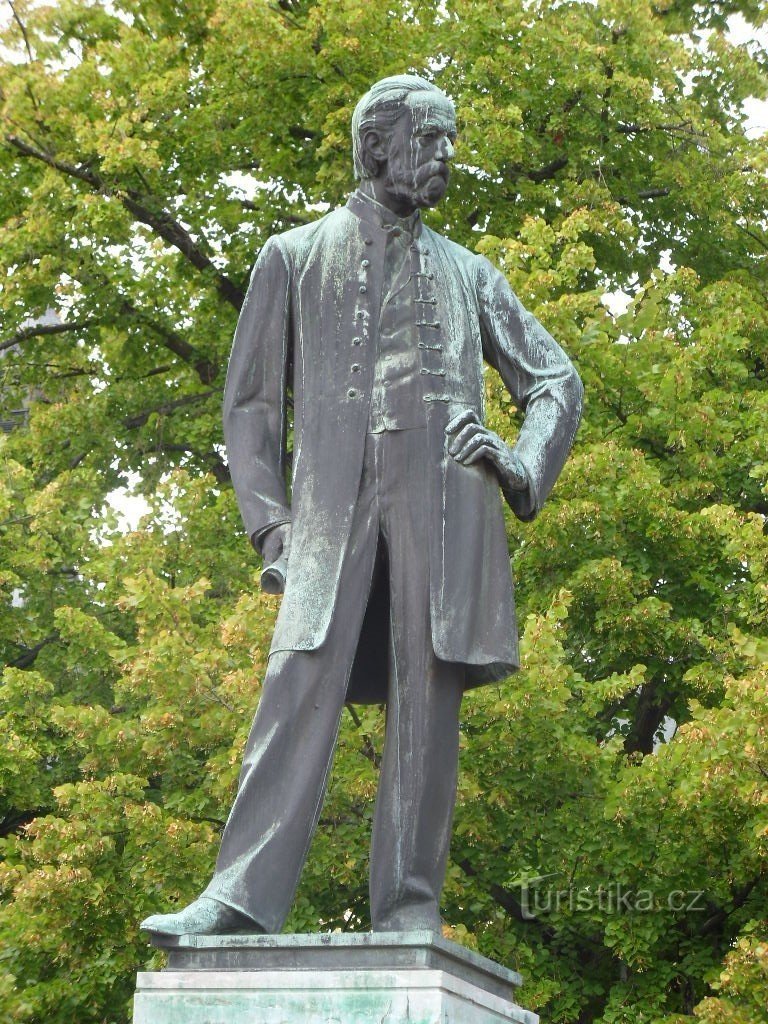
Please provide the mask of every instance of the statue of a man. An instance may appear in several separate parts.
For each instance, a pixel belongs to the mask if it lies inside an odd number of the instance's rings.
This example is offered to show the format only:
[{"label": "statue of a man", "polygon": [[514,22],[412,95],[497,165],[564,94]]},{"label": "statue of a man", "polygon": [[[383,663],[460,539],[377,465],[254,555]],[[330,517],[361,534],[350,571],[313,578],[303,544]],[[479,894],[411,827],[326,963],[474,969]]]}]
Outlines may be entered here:
[{"label": "statue of a man", "polygon": [[[518,668],[518,643],[500,488],[517,517],[529,521],[539,512],[567,457],[580,416],[582,383],[564,352],[514,295],[504,277],[488,261],[423,226],[418,210],[436,205],[446,191],[456,131],[454,105],[433,83],[411,75],[379,80],[356,105],[352,127],[357,188],[344,206],[313,222],[268,239],[259,256],[236,331],[226,386],[224,419],[229,465],[246,529],[268,565],[287,555],[286,583],[261,697],[213,878],[201,897],[180,912],[149,917],[141,927],[165,935],[280,930],[288,914],[321,806],[344,701],[386,702],[386,732],[370,857],[371,917],[374,931],[440,929],[439,901],[448,855],[456,788],[460,702],[465,689],[503,677]],[[525,419],[513,449],[483,425],[483,359],[496,368]],[[290,498],[286,481],[287,393],[293,395],[294,439]]]}]

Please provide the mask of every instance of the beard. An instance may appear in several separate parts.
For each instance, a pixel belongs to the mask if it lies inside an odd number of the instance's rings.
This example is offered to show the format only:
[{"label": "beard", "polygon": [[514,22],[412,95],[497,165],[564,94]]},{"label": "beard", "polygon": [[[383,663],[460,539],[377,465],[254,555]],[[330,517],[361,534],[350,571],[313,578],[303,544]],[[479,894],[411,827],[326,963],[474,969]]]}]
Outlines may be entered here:
[{"label": "beard", "polygon": [[383,181],[388,193],[397,199],[419,208],[435,206],[443,196],[447,188],[449,173],[448,165],[440,161],[431,161],[427,164],[415,167],[405,161],[401,155],[390,154]]}]

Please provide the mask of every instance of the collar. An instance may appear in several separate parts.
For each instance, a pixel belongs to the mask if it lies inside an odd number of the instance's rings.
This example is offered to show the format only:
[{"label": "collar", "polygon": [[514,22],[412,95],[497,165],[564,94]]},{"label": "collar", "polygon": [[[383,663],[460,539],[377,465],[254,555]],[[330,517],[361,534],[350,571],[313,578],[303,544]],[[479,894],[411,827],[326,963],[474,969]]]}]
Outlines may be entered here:
[{"label": "collar", "polygon": [[349,196],[346,206],[359,218],[366,223],[389,232],[394,228],[399,228],[401,232],[416,238],[420,237],[422,229],[422,221],[418,210],[409,216],[404,218],[399,217],[372,197],[358,189]]}]

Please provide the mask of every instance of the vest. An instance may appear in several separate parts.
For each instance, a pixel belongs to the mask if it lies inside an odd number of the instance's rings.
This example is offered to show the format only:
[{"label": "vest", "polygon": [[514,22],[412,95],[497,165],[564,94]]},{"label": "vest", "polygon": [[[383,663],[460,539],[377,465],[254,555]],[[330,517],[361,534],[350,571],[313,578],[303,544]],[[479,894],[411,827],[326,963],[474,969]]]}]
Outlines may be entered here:
[{"label": "vest", "polygon": [[[378,433],[386,431],[425,427],[427,422],[424,401],[424,382],[446,376],[441,357],[442,351],[435,314],[434,276],[425,269],[415,239],[422,233],[419,214],[401,220],[370,197],[357,193],[380,219],[381,229],[387,233],[382,276],[382,289],[369,417],[369,432]],[[423,339],[432,332],[436,335],[433,339]]]}]

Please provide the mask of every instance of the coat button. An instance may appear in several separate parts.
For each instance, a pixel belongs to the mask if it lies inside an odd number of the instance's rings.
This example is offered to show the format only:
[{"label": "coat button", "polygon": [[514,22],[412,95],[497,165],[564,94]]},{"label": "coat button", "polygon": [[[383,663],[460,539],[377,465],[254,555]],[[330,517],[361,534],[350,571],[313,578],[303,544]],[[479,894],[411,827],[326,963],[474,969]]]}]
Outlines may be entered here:
[{"label": "coat button", "polygon": [[359,288],[359,292],[362,293],[366,293],[367,291],[367,286],[363,284]]},{"label": "coat button", "polygon": [[352,339],[352,344],[358,346],[362,344],[362,340],[360,337],[356,337]]},{"label": "coat button", "polygon": [[350,388],[347,393],[350,398],[353,398],[357,396],[358,392],[355,388]]},{"label": "coat button", "polygon": [[352,372],[359,372],[361,369],[361,365],[359,364],[352,364],[351,369]]},{"label": "coat button", "polygon": [[367,246],[371,246],[373,239],[367,236],[364,240],[364,244]]},{"label": "coat button", "polygon": [[358,319],[363,319],[365,314],[364,315],[364,311],[360,310],[358,310],[355,315],[357,320]]},{"label": "coat button", "polygon": [[370,265],[370,261],[367,259],[363,259],[361,262],[361,266],[364,268],[368,268]]}]

